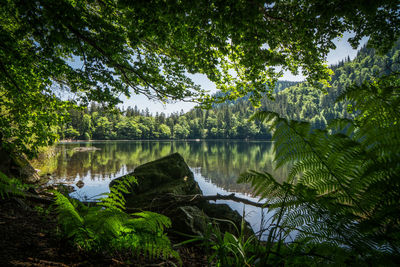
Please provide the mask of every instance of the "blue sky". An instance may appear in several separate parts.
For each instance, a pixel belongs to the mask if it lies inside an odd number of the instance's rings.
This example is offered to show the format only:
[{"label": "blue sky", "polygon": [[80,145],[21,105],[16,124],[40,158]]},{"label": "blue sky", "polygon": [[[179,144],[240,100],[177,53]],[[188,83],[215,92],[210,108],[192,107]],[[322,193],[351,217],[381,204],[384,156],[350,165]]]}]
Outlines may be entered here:
[{"label": "blue sky", "polygon": [[[193,108],[196,105],[193,103],[182,102],[178,102],[171,104],[163,104],[159,102],[148,100],[145,96],[141,95],[132,95],[130,99],[128,99],[124,96],[120,98],[124,102],[119,106],[126,108],[130,106],[134,107],[136,105],[140,109],[144,109],[148,108],[153,115],[157,112],[164,112],[165,114],[169,114],[175,112],[179,112],[182,110],[186,112]],[[356,56],[357,50],[353,49],[347,41],[347,39],[352,35],[349,33],[345,33],[343,38],[335,40],[336,48],[329,53],[327,57],[327,62],[329,65],[338,63],[341,59],[342,60],[348,56],[352,59]],[[201,85],[204,89],[209,90],[213,92],[217,91],[215,85],[210,81],[209,81],[205,75],[197,74],[191,76],[194,82]],[[300,75],[298,76],[293,76],[290,72],[286,72],[280,80],[300,81],[304,80],[304,77]],[[367,39],[363,38],[361,42],[360,47],[366,43]]]}]

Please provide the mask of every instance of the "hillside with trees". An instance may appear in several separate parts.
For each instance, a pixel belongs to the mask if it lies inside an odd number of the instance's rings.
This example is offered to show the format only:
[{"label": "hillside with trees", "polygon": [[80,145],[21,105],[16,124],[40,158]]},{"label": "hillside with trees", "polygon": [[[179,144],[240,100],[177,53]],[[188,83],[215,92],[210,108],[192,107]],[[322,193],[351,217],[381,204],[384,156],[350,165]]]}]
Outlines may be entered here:
[{"label": "hillside with trees", "polygon": [[[111,111],[97,104],[93,103],[87,108],[79,110],[70,110],[71,121],[63,125],[60,130],[60,134],[64,139],[95,140],[104,140],[189,139],[270,139],[271,135],[264,124],[247,120],[259,109],[254,108],[247,97],[236,100],[214,105],[211,109],[205,110],[196,108],[186,113],[173,113],[167,117],[164,113],[150,114],[149,110],[139,110],[135,107],[129,107],[125,110],[117,109]],[[337,97],[342,93],[344,89],[355,83],[359,85],[364,81],[369,81],[374,77],[385,75],[400,68],[400,41],[397,41],[394,47],[385,55],[378,55],[375,50],[365,46],[360,49],[354,60],[347,58],[330,67],[334,73],[331,78],[330,85],[325,92],[305,82],[301,83],[284,81],[277,82],[272,99],[265,97],[261,100],[261,109],[276,112],[281,116],[290,119],[311,122],[315,128],[324,128],[330,120],[338,118],[352,118],[354,114],[348,112],[348,102],[336,102]]]},{"label": "hillside with trees", "polygon": [[276,112],[281,116],[286,118],[304,121],[309,121],[318,128],[323,128],[331,120],[337,118],[352,118],[354,114],[349,114],[347,106],[349,102],[336,102],[337,98],[345,89],[354,84],[360,85],[364,82],[369,81],[376,77],[380,77],[396,71],[400,71],[400,40],[398,40],[392,49],[385,55],[379,55],[375,49],[368,48],[365,46],[359,50],[354,60],[347,58],[337,64],[330,67],[334,73],[330,82],[331,86],[326,88],[326,92],[318,90],[306,83],[302,83],[284,90],[275,95],[275,101],[266,99],[262,103],[262,109]]}]

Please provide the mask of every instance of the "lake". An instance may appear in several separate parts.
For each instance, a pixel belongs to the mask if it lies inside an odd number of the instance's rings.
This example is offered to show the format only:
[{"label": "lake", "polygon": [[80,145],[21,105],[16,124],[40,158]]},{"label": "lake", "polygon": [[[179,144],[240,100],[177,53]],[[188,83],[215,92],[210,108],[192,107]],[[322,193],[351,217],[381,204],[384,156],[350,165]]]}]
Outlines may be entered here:
[{"label": "lake", "polygon": [[[247,198],[254,201],[259,201],[251,195],[251,187],[246,184],[237,184],[236,181],[240,173],[250,170],[267,171],[274,173],[275,177],[280,180],[287,176],[286,169],[282,168],[278,172],[273,170],[273,143],[266,141],[237,141],[231,140],[221,141],[102,141],[82,142],[60,143],[44,157],[33,163],[36,168],[40,169],[42,173],[50,173],[52,178],[50,183],[65,183],[73,185],[76,190],[71,196],[86,201],[94,200],[101,193],[109,192],[108,185],[111,180],[131,172],[138,166],[148,162],[176,152],[181,154],[193,172],[195,179],[198,183],[204,195],[227,194],[234,192],[237,196]],[[241,214],[245,207],[246,219],[256,232],[260,229],[260,223],[263,211],[259,208],[232,201],[220,201],[216,203],[226,203]],[[84,185],[81,189],[75,185],[79,181],[83,181]],[[81,147],[94,147],[97,149],[86,151]],[[268,214],[262,217],[268,218]]]}]

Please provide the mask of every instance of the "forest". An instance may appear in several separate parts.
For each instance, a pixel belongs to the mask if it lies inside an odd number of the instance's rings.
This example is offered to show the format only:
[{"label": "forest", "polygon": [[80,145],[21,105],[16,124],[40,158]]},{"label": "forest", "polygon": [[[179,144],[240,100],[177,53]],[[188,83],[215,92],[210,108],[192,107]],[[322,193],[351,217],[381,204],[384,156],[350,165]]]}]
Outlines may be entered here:
[{"label": "forest", "polygon": [[[400,4],[393,0],[327,1],[323,2],[307,0],[279,1],[152,0],[146,1],[103,0],[97,1],[3,0],[0,5],[0,237],[0,266],[315,266],[396,266],[400,260]],[[122,97],[134,97],[138,95],[163,103],[185,101],[198,104],[196,108],[186,113],[156,114],[133,107],[121,110]],[[112,172],[104,169],[104,176],[116,178],[99,184],[106,187],[93,202],[74,198],[71,192],[91,182],[92,165],[109,166]],[[238,185],[227,195],[203,195],[195,176],[207,175],[210,182],[219,168],[223,177],[214,180],[224,187],[234,170],[241,172],[233,178]],[[218,200],[228,200],[254,206],[269,212],[270,216],[260,218],[262,229],[255,232],[247,222],[244,208],[241,214],[227,205],[212,202]],[[367,40],[354,59],[347,58],[331,66],[326,65],[328,53],[336,48],[338,38],[355,49]],[[63,157],[74,161],[73,179],[81,179],[75,184],[58,182],[54,175],[63,172]],[[85,140],[147,140],[116,143],[102,142],[104,151],[93,143],[78,142],[57,152],[58,141],[66,139]],[[199,73],[215,84],[218,93],[211,94],[190,77]],[[305,76],[304,82],[282,81],[283,72]],[[190,147],[183,141],[149,142],[161,139],[195,139]],[[47,164],[45,173],[33,165],[41,158]],[[241,188],[245,188],[251,199],[234,195]],[[250,142],[254,139],[271,140],[262,147]],[[222,144],[207,143],[206,139],[225,139]],[[134,168],[132,172],[120,172],[129,167]]]}]

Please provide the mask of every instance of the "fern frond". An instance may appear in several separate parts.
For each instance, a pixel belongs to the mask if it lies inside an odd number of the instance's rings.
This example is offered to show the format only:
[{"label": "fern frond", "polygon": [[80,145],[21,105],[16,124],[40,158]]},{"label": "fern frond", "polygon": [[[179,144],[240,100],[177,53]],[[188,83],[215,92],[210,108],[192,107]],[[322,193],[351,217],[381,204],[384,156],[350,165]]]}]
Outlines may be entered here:
[{"label": "fern frond", "polygon": [[255,195],[263,199],[268,198],[268,199],[272,198],[276,196],[281,196],[286,192],[284,186],[275,180],[272,175],[266,172],[249,171],[240,175],[238,179],[238,183],[251,183]]},{"label": "fern frond", "polygon": [[58,215],[58,220],[62,226],[63,230],[68,238],[86,239],[88,237],[82,235],[85,235],[84,231],[82,231],[84,224],[84,220],[78,212],[75,205],[66,197],[55,190],[54,194],[55,200],[55,208]]},{"label": "fern frond", "polygon": [[110,193],[108,193],[102,194],[107,197],[105,197],[100,199],[100,201],[97,205],[110,209],[115,209],[119,211],[121,211],[125,210],[125,205],[126,203],[125,198],[123,194],[127,194],[130,192],[129,189],[132,185],[137,184],[137,179],[133,176],[125,176],[124,179],[120,179],[115,181],[115,183],[110,189]]},{"label": "fern frond", "polygon": [[345,245],[357,251],[389,251],[400,255],[400,225],[398,217],[400,213],[400,107],[400,83],[399,74],[394,74],[360,86],[354,85],[347,89],[339,99],[350,102],[356,115],[354,120],[340,119],[330,122],[328,128],[321,130],[312,129],[310,123],[291,121],[281,118],[275,113],[265,111],[256,113],[252,118],[266,122],[273,134],[276,168],[286,165],[291,166],[287,180],[279,184],[270,174],[250,171],[240,176],[239,182],[251,183],[256,195],[269,200],[270,209],[276,209],[275,217],[276,227],[298,232],[298,239],[306,239],[310,242],[326,242],[338,245]]},{"label": "fern frond", "polygon": [[133,216],[138,217],[131,221],[135,226],[135,228],[142,229],[146,231],[155,232],[164,231],[164,229],[171,227],[171,220],[167,217],[163,215],[156,213],[148,211],[142,211],[144,212],[140,212],[131,214]]}]

